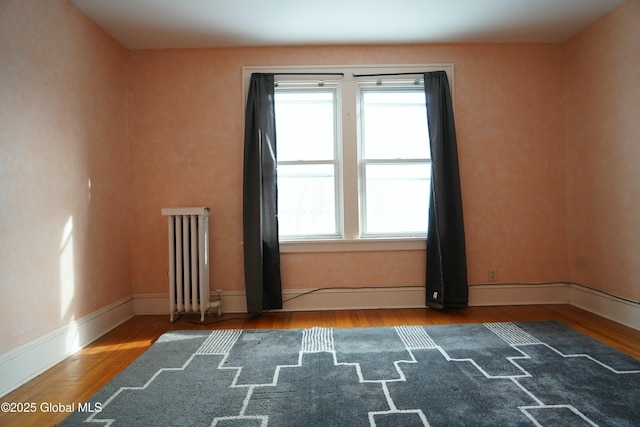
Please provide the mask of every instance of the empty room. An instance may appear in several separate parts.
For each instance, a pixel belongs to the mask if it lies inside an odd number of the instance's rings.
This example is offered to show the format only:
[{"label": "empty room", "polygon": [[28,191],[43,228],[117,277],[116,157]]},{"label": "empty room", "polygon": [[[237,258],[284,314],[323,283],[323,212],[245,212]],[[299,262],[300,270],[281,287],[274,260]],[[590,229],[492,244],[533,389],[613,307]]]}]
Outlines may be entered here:
[{"label": "empty room", "polygon": [[639,425],[640,388],[640,0],[326,1],[247,0],[0,0],[0,291],[3,327],[0,333],[0,425],[214,425],[219,426],[394,425]]}]

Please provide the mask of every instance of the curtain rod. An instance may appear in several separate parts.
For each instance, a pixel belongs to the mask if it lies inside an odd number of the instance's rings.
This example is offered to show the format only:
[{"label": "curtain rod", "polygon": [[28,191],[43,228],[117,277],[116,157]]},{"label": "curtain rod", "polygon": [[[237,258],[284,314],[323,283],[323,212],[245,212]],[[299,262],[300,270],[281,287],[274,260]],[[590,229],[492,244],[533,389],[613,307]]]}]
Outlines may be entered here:
[{"label": "curtain rod", "polygon": [[344,73],[274,73],[274,76],[340,76],[344,77]]},{"label": "curtain rod", "polygon": [[370,74],[353,74],[353,77],[357,78],[360,77],[372,77],[387,76],[391,76],[412,75],[422,75],[426,73],[426,71],[424,72],[414,72],[394,73]]}]

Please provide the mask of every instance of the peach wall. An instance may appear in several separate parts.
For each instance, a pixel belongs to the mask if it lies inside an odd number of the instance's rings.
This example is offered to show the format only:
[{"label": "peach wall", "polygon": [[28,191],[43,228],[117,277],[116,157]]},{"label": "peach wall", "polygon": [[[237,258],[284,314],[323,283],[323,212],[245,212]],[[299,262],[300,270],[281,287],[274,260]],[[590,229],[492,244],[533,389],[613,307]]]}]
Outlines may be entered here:
[{"label": "peach wall", "polygon": [[128,158],[126,124],[126,52],[66,1],[7,0],[0,7],[0,198],[0,293],[2,324],[0,332],[0,354],[54,330],[130,294],[129,277],[128,224],[125,214],[128,204]]},{"label": "peach wall", "polygon": [[[141,51],[131,52],[131,121],[132,193],[135,225],[131,233],[133,293],[167,293],[166,225],[159,209],[170,206],[208,205],[213,208],[211,223],[211,287],[227,290],[243,290],[241,198],[242,184],[243,125],[241,67],[251,65],[390,64],[453,63],[455,67],[455,98],[467,238],[469,279],[472,283],[487,282],[487,269],[497,267],[499,282],[566,280],[566,235],[564,185],[563,84],[561,71],[562,49],[560,45],[426,45],[422,46],[249,48]],[[396,252],[283,254],[283,287],[290,288],[379,285],[420,286],[425,282],[424,251],[404,251]]]},{"label": "peach wall", "polygon": [[640,297],[640,0],[631,0],[572,39],[565,46],[564,70],[566,83],[567,185],[569,263],[572,280],[617,295],[638,301]]}]

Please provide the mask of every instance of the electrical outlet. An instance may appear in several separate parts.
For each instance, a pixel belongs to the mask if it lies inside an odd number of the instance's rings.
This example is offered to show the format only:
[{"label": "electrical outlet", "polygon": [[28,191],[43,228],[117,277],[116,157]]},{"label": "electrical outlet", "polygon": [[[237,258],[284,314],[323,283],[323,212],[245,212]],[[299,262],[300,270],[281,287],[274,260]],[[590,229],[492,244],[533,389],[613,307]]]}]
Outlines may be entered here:
[{"label": "electrical outlet", "polygon": [[493,268],[490,268],[488,272],[488,279],[490,282],[494,282],[497,281],[497,269]]}]

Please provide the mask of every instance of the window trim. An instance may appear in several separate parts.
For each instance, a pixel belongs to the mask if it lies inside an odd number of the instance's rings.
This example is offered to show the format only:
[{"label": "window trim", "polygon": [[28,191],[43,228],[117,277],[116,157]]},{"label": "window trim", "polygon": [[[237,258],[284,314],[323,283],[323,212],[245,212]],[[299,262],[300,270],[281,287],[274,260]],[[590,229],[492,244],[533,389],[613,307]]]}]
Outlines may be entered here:
[{"label": "window trim", "polygon": [[416,237],[404,237],[402,238],[377,238],[355,239],[350,240],[346,239],[300,240],[288,240],[280,242],[280,253],[302,253],[325,252],[346,252],[371,251],[426,250],[426,237],[422,238]]},{"label": "window trim", "polygon": [[[426,250],[426,235],[422,237],[411,236],[401,237],[360,236],[359,226],[360,222],[360,191],[357,178],[355,185],[344,180],[346,175],[355,173],[359,177],[358,151],[359,147],[358,134],[358,117],[348,120],[340,118],[342,135],[338,145],[339,149],[338,160],[340,167],[340,188],[337,211],[341,217],[338,224],[341,229],[342,238],[331,238],[280,240],[280,249],[281,253],[377,251],[412,250]],[[455,111],[454,65],[450,63],[443,64],[373,65],[270,66],[242,66],[242,99],[243,113],[246,109],[246,101],[251,73],[288,73],[279,80],[290,81],[294,80],[307,81],[311,79],[322,81],[339,81],[342,101],[337,107],[342,116],[353,111],[359,114],[357,109],[358,85],[367,80],[375,82],[376,77],[354,78],[354,74],[422,73],[432,71],[446,71],[449,81]],[[310,73],[344,73],[344,77],[328,76],[319,76],[315,78]],[[358,201],[351,204],[348,210],[344,203],[345,198]],[[307,73],[303,76],[292,76],[291,73]],[[384,80],[389,80],[391,76],[384,76]],[[242,126],[244,130],[244,113]],[[403,75],[404,81],[409,78]]]}]

